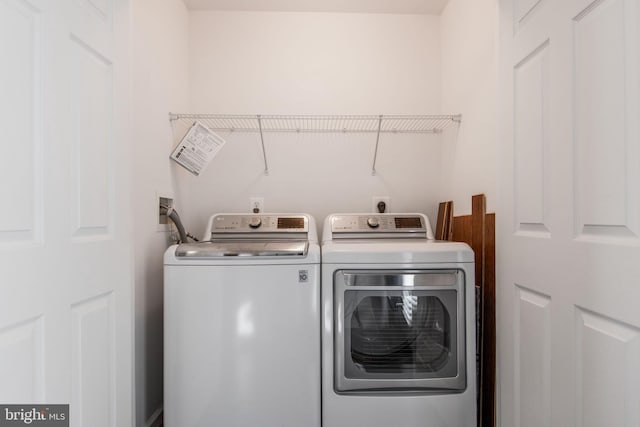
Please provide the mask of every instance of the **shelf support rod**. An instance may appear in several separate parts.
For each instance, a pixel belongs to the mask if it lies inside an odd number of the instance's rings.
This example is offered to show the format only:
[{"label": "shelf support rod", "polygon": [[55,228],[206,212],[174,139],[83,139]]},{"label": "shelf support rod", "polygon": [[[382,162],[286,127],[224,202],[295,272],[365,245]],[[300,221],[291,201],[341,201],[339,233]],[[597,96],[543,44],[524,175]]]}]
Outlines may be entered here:
[{"label": "shelf support rod", "polygon": [[372,171],[372,175],[376,176],[376,165],[378,150],[381,131],[381,125],[383,117],[383,115],[380,115],[378,119],[378,125],[376,141],[374,156],[373,161]]},{"label": "shelf support rod", "polygon": [[261,115],[257,115],[257,117],[259,128],[261,143],[263,155],[264,163],[264,171],[265,175],[269,175],[269,172],[266,153],[264,141],[263,131],[262,126],[262,119]]}]

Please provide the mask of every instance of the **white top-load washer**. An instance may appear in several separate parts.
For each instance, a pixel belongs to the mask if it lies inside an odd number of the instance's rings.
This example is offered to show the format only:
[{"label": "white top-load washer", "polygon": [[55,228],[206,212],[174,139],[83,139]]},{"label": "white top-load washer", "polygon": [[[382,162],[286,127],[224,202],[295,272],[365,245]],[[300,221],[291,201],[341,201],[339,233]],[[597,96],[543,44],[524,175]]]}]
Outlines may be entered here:
[{"label": "white top-load washer", "polygon": [[320,255],[315,222],[310,215],[250,214],[218,214],[210,219],[205,242],[171,246],[164,255],[164,422],[167,427],[241,426],[320,427]]},{"label": "white top-load washer", "polygon": [[472,250],[464,243],[434,241],[428,217],[421,214],[337,214],[327,217],[324,226],[322,249],[322,306],[323,318],[322,347],[323,357],[322,400],[323,427],[471,427],[476,425],[475,322],[474,259]]}]

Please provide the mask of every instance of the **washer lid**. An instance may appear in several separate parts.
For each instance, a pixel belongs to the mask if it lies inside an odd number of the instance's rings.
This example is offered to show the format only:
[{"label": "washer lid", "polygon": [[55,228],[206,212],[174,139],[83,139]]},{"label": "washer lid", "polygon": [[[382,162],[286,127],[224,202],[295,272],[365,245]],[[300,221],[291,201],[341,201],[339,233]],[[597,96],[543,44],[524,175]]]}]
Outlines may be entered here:
[{"label": "washer lid", "polygon": [[227,240],[223,241],[216,241],[182,244],[178,245],[175,251],[176,258],[206,259],[226,257],[272,257],[284,256],[288,257],[295,256],[306,256],[309,244],[307,240],[254,240],[250,241],[244,240]]}]

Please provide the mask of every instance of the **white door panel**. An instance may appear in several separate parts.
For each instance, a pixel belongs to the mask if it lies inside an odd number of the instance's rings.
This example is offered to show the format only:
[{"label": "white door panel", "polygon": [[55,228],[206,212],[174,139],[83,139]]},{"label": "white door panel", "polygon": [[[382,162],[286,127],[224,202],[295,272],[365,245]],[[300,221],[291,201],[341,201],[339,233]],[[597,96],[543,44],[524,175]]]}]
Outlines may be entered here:
[{"label": "white door panel", "polygon": [[41,17],[37,10],[27,3],[20,1],[6,1],[0,2],[0,49],[3,65],[0,70],[0,93],[2,93],[2,114],[0,118],[4,138],[12,143],[3,144],[3,154],[0,158],[0,170],[10,172],[12,179],[0,181],[0,192],[5,206],[12,206],[0,218],[0,242],[12,242],[33,243],[39,240],[41,230],[42,210],[42,183],[39,173],[41,167],[39,155],[42,145],[42,122],[41,111],[42,93],[40,60],[42,51],[41,35],[42,27]]},{"label": "white door panel", "polygon": [[501,183],[500,222],[498,226],[498,282],[499,410],[501,426],[637,426],[640,422],[640,339],[640,313],[635,302],[640,300],[640,163],[639,110],[640,4],[638,0],[548,1],[501,0],[501,141],[500,145]]},{"label": "white door panel", "polygon": [[3,209],[0,215],[0,403],[70,403],[72,426],[126,426],[132,424],[132,292],[129,184],[129,93],[129,0],[0,0],[0,102],[3,154],[0,158],[0,193]]}]

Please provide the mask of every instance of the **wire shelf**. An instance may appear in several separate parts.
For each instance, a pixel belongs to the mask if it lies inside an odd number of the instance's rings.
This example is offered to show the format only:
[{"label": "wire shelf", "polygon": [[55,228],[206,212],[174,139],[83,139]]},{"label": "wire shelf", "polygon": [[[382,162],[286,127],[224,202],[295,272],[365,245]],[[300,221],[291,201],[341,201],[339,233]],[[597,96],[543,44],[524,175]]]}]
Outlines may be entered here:
[{"label": "wire shelf", "polygon": [[170,121],[188,121],[189,126],[195,119],[214,131],[247,132],[261,132],[299,132],[334,133],[339,132],[354,133],[439,133],[454,123],[460,123],[461,115],[234,115],[212,114],[170,114]]},{"label": "wire shelf", "polygon": [[178,114],[170,113],[169,118],[173,125],[179,124],[181,128],[188,129],[196,120],[213,131],[228,132],[260,133],[265,169],[265,173],[269,174],[263,133],[286,133],[290,132],[305,133],[367,133],[376,134],[376,143],[373,161],[372,174],[376,172],[375,168],[379,142],[381,134],[439,134],[452,124],[460,124],[462,115],[238,115],[216,114]]}]

